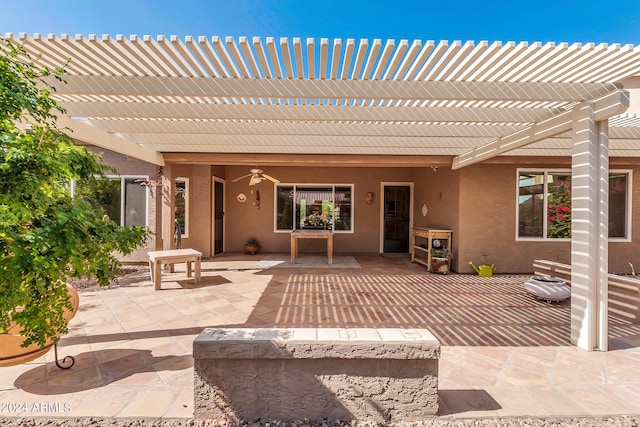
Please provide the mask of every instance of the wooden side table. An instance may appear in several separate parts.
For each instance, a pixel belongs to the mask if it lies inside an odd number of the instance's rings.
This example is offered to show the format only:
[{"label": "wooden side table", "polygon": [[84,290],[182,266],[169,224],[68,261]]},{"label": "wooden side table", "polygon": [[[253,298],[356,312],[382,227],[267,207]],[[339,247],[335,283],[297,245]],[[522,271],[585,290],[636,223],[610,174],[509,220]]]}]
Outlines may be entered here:
[{"label": "wooden side table", "polygon": [[199,284],[201,280],[201,261],[202,253],[193,249],[177,249],[173,250],[152,251],[148,252],[151,279],[155,286],[155,290],[161,289],[161,271],[163,263],[172,265],[171,271],[173,271],[173,264],[181,262],[186,262],[187,268],[187,277],[192,277],[192,267],[191,263],[193,262],[195,271],[195,276],[194,280],[195,284]]},{"label": "wooden side table", "polygon": [[291,263],[295,263],[295,260],[298,254],[298,239],[327,239],[327,250],[328,264],[332,265],[333,245],[333,232],[330,230],[296,230],[291,233]]}]

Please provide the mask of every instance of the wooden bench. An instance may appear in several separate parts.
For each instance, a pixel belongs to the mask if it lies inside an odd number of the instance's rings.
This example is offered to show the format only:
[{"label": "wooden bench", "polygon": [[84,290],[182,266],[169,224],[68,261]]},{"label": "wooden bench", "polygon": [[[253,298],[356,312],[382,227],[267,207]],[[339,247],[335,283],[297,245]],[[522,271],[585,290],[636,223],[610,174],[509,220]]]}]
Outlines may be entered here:
[{"label": "wooden bench", "polygon": [[189,279],[192,275],[192,263],[194,264],[195,274],[194,283],[199,285],[201,278],[201,261],[202,253],[192,249],[175,249],[173,250],[152,251],[148,253],[151,279],[155,286],[155,290],[161,290],[161,272],[163,263],[171,265],[170,272],[174,271],[173,266],[175,263],[186,262],[187,276]]},{"label": "wooden bench", "polygon": [[208,328],[197,336],[193,345],[194,369],[194,419],[199,420],[277,420],[288,421],[305,419],[330,424],[333,420],[365,422],[372,425],[429,420],[438,413],[438,360],[440,356],[440,344],[430,331],[424,329],[322,328]]},{"label": "wooden bench", "polygon": [[[635,324],[640,324],[640,279],[633,277],[608,274],[608,306],[610,315]],[[555,277],[564,280],[567,284],[571,285],[571,266],[566,264],[545,260],[535,260],[533,264],[534,275],[539,276]]]}]

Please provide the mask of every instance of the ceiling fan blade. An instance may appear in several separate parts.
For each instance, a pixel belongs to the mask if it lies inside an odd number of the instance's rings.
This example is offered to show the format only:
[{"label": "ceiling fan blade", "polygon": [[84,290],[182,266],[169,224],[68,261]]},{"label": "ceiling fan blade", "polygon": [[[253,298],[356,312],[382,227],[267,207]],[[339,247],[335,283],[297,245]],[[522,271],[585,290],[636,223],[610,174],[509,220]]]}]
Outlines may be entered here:
[{"label": "ceiling fan blade", "polygon": [[254,174],[248,174],[243,176],[242,176],[238,178],[232,180],[232,182],[236,182],[240,180],[253,175]]},{"label": "ceiling fan blade", "polygon": [[252,174],[249,183],[250,186],[256,185],[256,183],[260,182],[256,180],[256,175],[254,174]]},{"label": "ceiling fan blade", "polygon": [[262,177],[271,181],[275,183],[280,183],[280,181],[278,179],[274,178],[269,175],[263,173],[262,176]]}]

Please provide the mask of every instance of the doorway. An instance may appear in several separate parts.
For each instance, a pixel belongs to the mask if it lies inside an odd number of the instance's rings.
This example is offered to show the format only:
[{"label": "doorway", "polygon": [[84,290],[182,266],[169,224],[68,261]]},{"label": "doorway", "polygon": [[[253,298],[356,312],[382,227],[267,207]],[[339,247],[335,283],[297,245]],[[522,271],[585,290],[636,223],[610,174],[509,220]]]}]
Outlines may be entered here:
[{"label": "doorway", "polygon": [[409,253],[409,248],[411,220],[410,216],[411,208],[412,185],[408,184],[383,184],[383,188],[382,237],[382,253]]},{"label": "doorway", "polygon": [[224,252],[224,191],[225,185],[224,181],[215,177],[213,179],[213,206],[212,210],[213,214],[213,222],[212,251],[213,257]]}]

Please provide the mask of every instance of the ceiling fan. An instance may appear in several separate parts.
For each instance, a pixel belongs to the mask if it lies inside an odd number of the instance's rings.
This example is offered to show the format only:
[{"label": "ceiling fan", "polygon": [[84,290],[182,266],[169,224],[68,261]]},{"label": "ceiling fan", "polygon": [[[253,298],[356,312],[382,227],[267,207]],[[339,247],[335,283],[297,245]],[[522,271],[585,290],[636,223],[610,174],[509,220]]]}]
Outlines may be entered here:
[{"label": "ceiling fan", "polygon": [[247,177],[250,177],[249,186],[258,184],[264,180],[268,180],[276,183],[280,183],[280,181],[274,178],[269,175],[262,173],[264,172],[260,169],[255,168],[250,170],[251,173],[232,180],[232,182],[236,182]]}]

